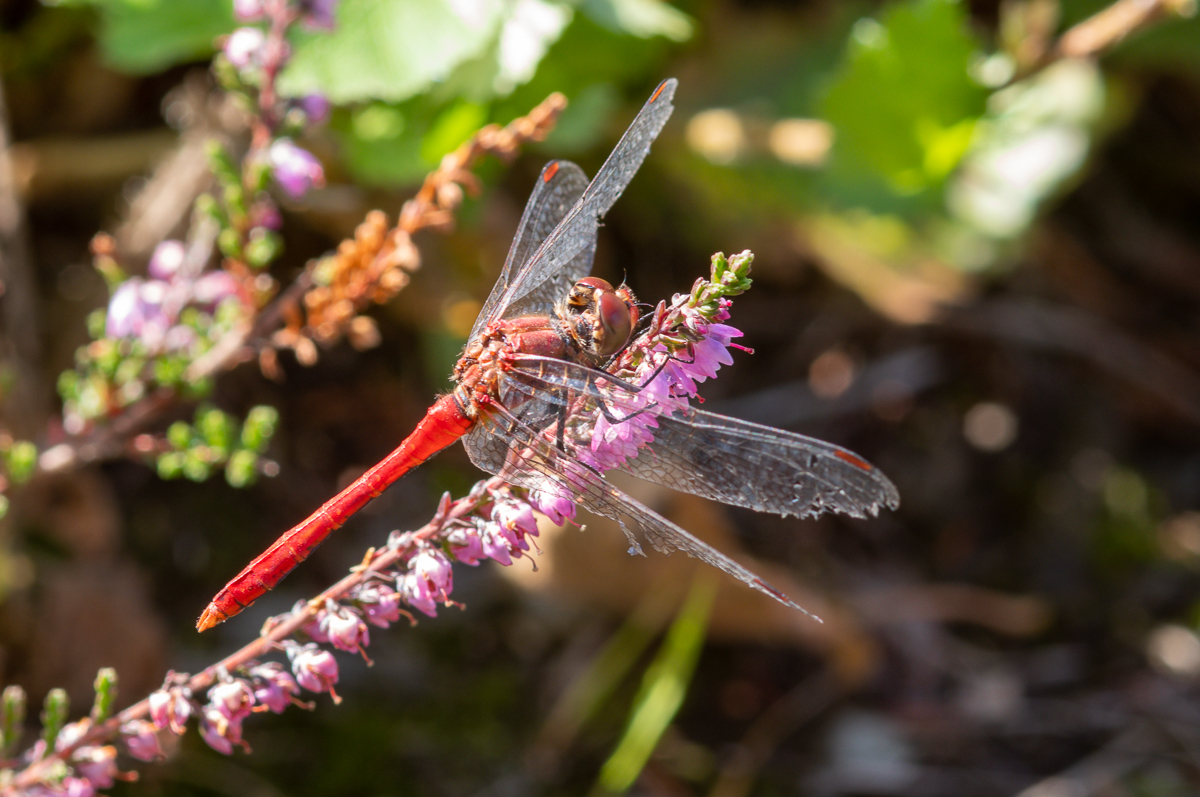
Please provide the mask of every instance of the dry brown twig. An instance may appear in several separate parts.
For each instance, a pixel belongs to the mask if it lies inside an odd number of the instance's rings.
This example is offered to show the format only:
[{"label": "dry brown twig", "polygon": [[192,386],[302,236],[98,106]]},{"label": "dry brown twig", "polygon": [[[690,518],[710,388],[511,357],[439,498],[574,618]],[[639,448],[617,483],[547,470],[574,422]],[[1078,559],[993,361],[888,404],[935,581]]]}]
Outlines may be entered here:
[{"label": "dry brown twig", "polygon": [[1118,44],[1133,33],[1159,21],[1173,17],[1189,17],[1196,13],[1196,0],[1119,0],[1115,3],[1072,27],[1059,38],[1052,57],[1057,58],[1077,58],[1094,57]]},{"label": "dry brown twig", "polygon": [[[352,238],[341,242],[335,253],[310,264],[307,275],[313,285],[303,292],[302,307],[295,302],[280,308],[287,321],[286,327],[272,336],[274,346],[292,348],[302,362],[311,363],[316,357],[316,344],[329,345],[344,335],[358,348],[369,348],[378,342],[378,333],[371,319],[360,314],[368,305],[386,303],[408,284],[409,275],[420,266],[420,254],[411,237],[421,229],[449,230],[466,191],[476,195],[480,182],[470,170],[484,154],[492,154],[508,162],[525,142],[544,140],[567,103],[564,96],[555,92],[529,113],[506,126],[488,125],[443,159],[438,168],[427,176],[419,192],[402,206],[396,225],[389,230],[385,213],[371,210]],[[271,373],[270,353],[262,360]]]}]

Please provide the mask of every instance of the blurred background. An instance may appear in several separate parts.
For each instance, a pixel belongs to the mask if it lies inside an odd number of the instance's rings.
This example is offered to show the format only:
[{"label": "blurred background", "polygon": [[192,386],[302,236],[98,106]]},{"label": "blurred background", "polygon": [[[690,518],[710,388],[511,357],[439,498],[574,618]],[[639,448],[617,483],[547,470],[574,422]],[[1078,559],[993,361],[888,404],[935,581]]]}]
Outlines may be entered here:
[{"label": "blurred background", "polygon": [[[733,303],[731,321],[752,349],[702,388],[706,409],[834,441],[875,462],[900,488],[902,507],[873,520],[785,520],[632,484],[621,487],[748,564],[826,621],[819,625],[679,556],[626,557],[624,536],[601,520],[544,533],[538,566],[456,568],[458,609],[373,635],[373,665],[340,653],[342,705],[251,718],[245,732],[254,754],[218,755],[190,732],[172,757],[117,794],[490,795],[601,793],[648,685],[672,679],[687,690],[631,789],[649,795],[1180,795],[1200,793],[1200,321],[1200,26],[1190,3],[1019,0],[856,2],[760,0],[341,0],[333,32],[297,30],[282,92],[328,96],[333,114],[301,142],[323,162],[327,185],[283,206],[283,253],[271,273],[284,286],[379,207],[392,217],[444,155],[486,122],[507,123],[558,90],[571,102],[552,135],[509,164],[487,159],[451,230],[417,234],[422,266],[395,299],[369,312],[380,332],[377,347],[327,346],[311,366],[284,352],[274,379],[250,361],[218,377],[210,403],[236,417],[256,403],[278,407],[280,424],[268,452],[279,474],[238,490],[221,480],[165,480],[137,459],[112,457],[13,488],[0,542],[0,674],[28,689],[33,707],[56,685],[86,712],[97,666],[118,668],[123,706],[158,688],[167,669],[195,672],[253,638],[263,619],[328,586],[391,531],[423,525],[446,489],[460,496],[481,476],[456,446],[391,488],[252,611],[201,637],[192,628],[208,597],[268,543],[397,444],[441,390],[476,312],[497,275],[535,176],[548,158],[572,158],[592,175],[659,80],[679,77],[675,114],[602,228],[595,271],[653,303],[689,289],[715,252],[754,251],[754,288]],[[55,383],[88,340],[86,316],[110,300],[88,248],[97,231],[111,232],[126,262],[144,264],[159,241],[184,234],[194,197],[208,186],[204,139],[246,137],[245,123],[212,80],[214,43],[239,25],[223,0],[5,0],[0,6],[4,125],[3,385],[6,432],[46,447],[64,435]],[[680,616],[707,628],[683,655],[663,640]],[[705,627],[702,601],[683,602],[696,582],[717,592]],[[156,419],[153,432],[192,412],[186,402]]]}]

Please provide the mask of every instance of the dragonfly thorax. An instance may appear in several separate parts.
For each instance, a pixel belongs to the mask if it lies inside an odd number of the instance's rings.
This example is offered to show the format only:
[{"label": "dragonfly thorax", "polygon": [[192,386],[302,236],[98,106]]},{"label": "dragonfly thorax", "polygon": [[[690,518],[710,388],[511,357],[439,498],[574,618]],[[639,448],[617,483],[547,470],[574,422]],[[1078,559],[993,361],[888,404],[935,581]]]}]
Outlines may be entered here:
[{"label": "dragonfly thorax", "polygon": [[565,326],[568,335],[580,351],[602,359],[617,353],[627,345],[638,320],[636,300],[631,290],[625,284],[615,289],[605,280],[595,277],[586,277],[576,282],[566,298],[556,309],[559,319]]}]

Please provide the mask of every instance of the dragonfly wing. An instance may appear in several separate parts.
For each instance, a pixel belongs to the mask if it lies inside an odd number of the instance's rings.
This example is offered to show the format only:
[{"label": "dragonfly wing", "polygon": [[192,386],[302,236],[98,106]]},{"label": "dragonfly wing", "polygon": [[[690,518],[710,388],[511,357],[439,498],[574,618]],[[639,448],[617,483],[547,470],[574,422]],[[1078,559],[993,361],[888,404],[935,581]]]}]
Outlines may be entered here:
[{"label": "dragonfly wing", "polygon": [[621,468],[642,479],[724,503],[787,516],[812,517],[830,511],[858,517],[875,516],[881,507],[896,508],[900,502],[897,489],[883,473],[847,449],[813,438],[688,407],[669,414],[659,414],[637,395],[637,389],[593,368],[551,358],[523,356],[516,359],[518,366],[504,382],[510,394],[522,393],[528,398],[556,392],[591,398],[594,403],[603,402],[611,415],[645,425],[654,438]]},{"label": "dragonfly wing", "polygon": [[[568,161],[551,161],[543,169],[529,198],[500,276],[477,319],[471,334],[473,340],[486,324],[499,314],[500,299],[513,285],[522,282],[524,270],[532,255],[578,201],[589,183],[586,175],[580,167]],[[591,267],[591,259],[595,241],[592,248],[587,250],[587,263],[582,265],[584,277]],[[566,289],[562,288],[561,295],[565,295]],[[549,306],[540,312],[549,311]]]},{"label": "dragonfly wing", "polygon": [[899,504],[899,493],[890,480],[879,470],[844,448],[814,438],[690,408],[656,418],[655,438],[622,468],[639,478],[730,504],[787,516],[813,517],[829,511],[861,518],[876,515],[881,508],[896,509]]},{"label": "dragonfly wing", "polygon": [[503,465],[492,472],[515,484],[570,500],[596,514],[611,518],[619,524],[629,541],[631,553],[643,553],[633,529],[639,530],[653,548],[663,553],[680,551],[717,568],[788,606],[809,613],[751,571],[608,483],[601,474],[579,462],[572,456],[568,442],[566,452],[557,448],[549,429],[536,429],[498,405],[496,412],[484,422],[490,429],[482,432],[495,436],[507,453]]},{"label": "dragonfly wing", "polygon": [[[566,293],[562,289],[590,271],[591,252],[594,248],[599,222],[623,192],[649,152],[651,146],[674,109],[671,103],[677,84],[674,78],[662,82],[634,120],[576,204],[531,256],[526,266],[491,304],[492,313],[497,317],[514,317],[514,308],[527,309],[531,303],[524,298],[533,294],[541,298],[533,304],[541,304],[547,296],[552,302]],[[558,276],[569,266],[583,271],[569,280]]]}]

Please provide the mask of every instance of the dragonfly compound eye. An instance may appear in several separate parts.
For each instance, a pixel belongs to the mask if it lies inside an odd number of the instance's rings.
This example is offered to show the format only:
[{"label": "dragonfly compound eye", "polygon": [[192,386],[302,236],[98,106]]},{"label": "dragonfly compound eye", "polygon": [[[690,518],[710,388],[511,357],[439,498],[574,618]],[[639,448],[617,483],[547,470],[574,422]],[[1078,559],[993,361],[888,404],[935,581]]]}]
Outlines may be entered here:
[{"label": "dragonfly compound eye", "polygon": [[577,341],[582,348],[605,358],[621,350],[628,341],[635,322],[633,304],[627,296],[629,290],[623,289],[624,293],[613,288],[610,283],[597,277],[585,277],[574,284],[567,300],[567,309],[574,315],[573,325]]}]

